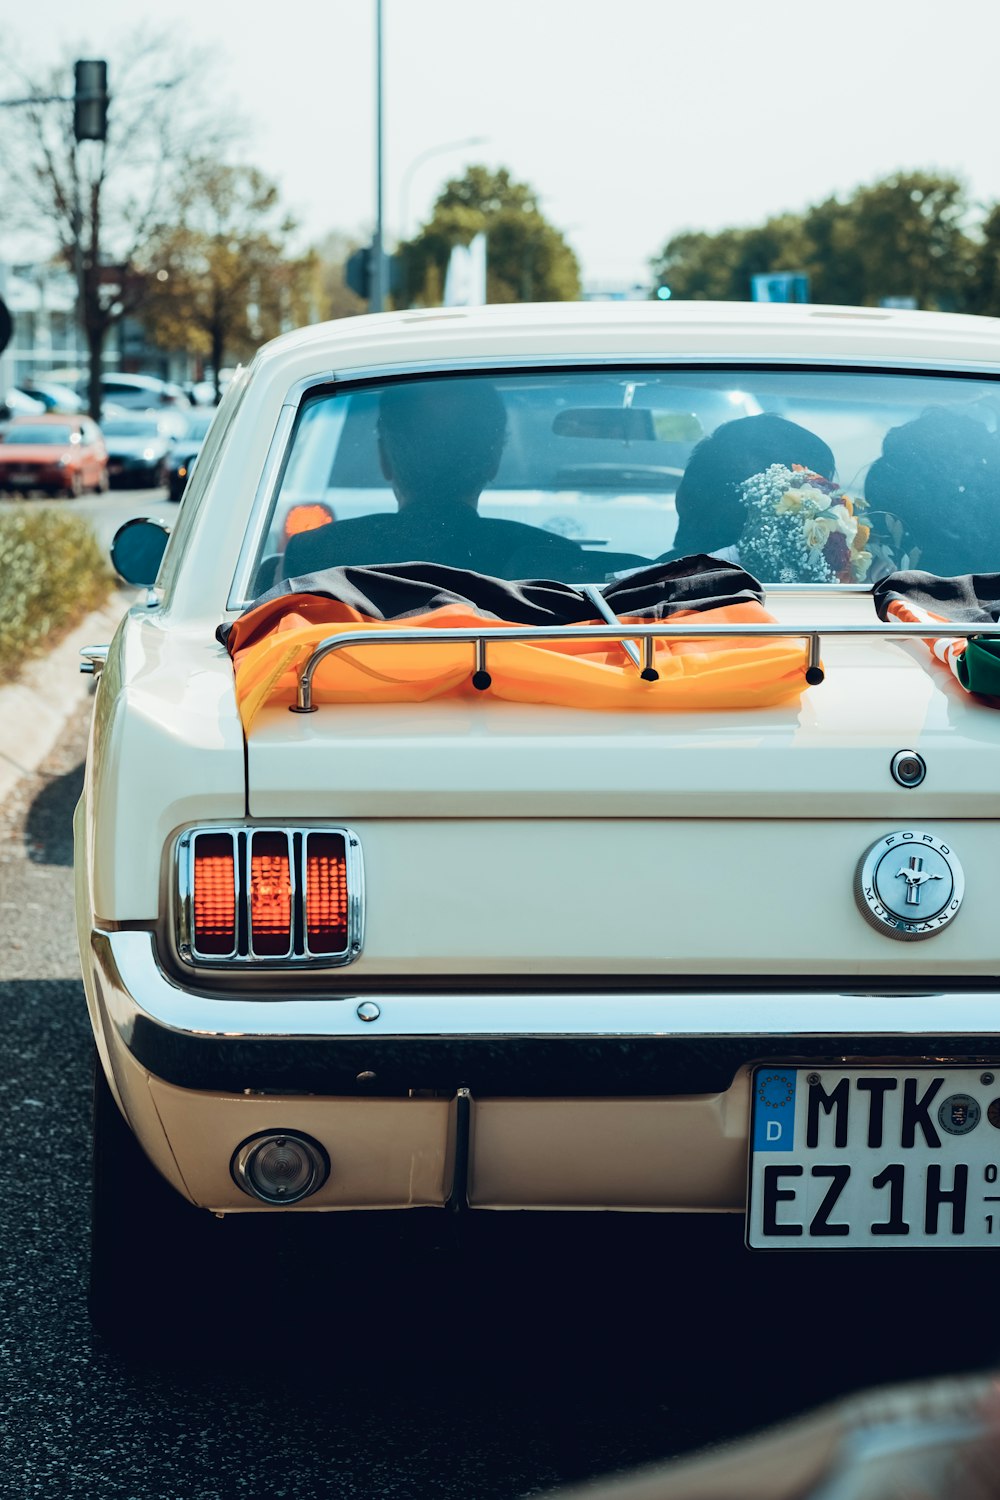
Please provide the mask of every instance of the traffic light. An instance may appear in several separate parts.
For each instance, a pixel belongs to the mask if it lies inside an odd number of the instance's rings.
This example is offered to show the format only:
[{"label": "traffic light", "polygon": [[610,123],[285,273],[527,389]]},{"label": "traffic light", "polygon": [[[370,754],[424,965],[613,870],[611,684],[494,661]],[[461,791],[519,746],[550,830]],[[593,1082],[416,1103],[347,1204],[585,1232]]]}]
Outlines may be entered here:
[{"label": "traffic light", "polygon": [[103,60],[79,60],[74,65],[74,136],[76,141],[106,139],[108,103],[107,80],[107,63]]},{"label": "traffic light", "polygon": [[368,245],[354,251],[345,263],[345,282],[349,289],[362,299],[368,300],[371,292],[372,270],[372,246]]},{"label": "traffic light", "polygon": [[[345,283],[357,296],[367,301],[371,297],[373,274],[374,246],[370,244],[354,251],[345,263],[344,271]],[[386,269],[385,290],[393,296],[399,293],[402,283],[402,261],[399,255],[385,255]]]}]

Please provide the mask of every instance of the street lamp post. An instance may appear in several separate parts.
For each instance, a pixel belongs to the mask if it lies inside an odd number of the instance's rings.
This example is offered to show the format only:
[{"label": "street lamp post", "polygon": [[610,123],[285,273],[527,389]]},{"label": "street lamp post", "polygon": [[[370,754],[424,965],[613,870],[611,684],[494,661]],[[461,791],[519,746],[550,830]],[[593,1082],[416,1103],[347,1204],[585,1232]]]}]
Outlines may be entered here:
[{"label": "street lamp post", "polygon": [[407,235],[409,218],[409,191],[411,180],[415,172],[430,158],[456,150],[487,143],[488,137],[474,136],[432,146],[417,155],[410,163],[402,175],[400,186],[399,213],[399,238],[404,241]]},{"label": "street lamp post", "polygon": [[383,77],[383,0],[376,0],[376,205],[375,226],[372,249],[371,284],[369,307],[370,312],[380,312],[384,309],[386,293],[386,266],[384,240],[383,190],[384,116]]}]

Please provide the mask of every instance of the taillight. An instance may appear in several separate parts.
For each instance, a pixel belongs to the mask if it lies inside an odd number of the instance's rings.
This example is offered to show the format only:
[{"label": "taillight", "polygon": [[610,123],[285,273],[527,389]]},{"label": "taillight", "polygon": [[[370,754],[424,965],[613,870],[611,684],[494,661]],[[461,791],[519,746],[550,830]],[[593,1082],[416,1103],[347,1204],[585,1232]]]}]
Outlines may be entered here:
[{"label": "taillight", "polygon": [[269,832],[252,833],[250,838],[249,925],[251,952],[261,956],[283,957],[292,953],[292,904],[293,886],[288,834]]},{"label": "taillight", "polygon": [[294,504],[286,514],[283,530],[286,543],[292,536],[321,527],[334,521],[335,517],[334,511],[327,505],[321,502]]},{"label": "taillight", "polygon": [[236,860],[235,840],[231,833],[200,834],[194,839],[193,890],[192,895],[194,947],[199,953],[225,958],[236,954],[238,943]]},{"label": "taillight", "polygon": [[348,829],[259,828],[237,825],[188,831],[179,838],[177,848],[178,905],[177,928],[179,952],[183,958],[211,963],[335,966],[352,962],[361,951],[363,919],[363,872],[359,839]]},{"label": "taillight", "polygon": [[314,833],[306,834],[306,945],[311,955],[336,954],[346,950],[348,930],[348,889],[345,838],[340,834]]}]

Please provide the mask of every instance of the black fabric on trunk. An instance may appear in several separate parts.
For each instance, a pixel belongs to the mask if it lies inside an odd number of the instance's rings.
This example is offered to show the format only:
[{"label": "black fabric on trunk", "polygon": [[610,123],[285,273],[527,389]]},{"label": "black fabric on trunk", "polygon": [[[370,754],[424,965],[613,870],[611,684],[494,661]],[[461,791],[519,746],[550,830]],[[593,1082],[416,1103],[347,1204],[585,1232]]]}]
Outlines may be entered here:
[{"label": "black fabric on trunk", "polygon": [[[547,580],[508,581],[467,570],[437,564],[416,562],[382,567],[346,567],[329,569],[284,580],[257,599],[243,615],[289,594],[306,594],[333,599],[376,621],[397,621],[450,605],[467,605],[487,617],[520,625],[567,625],[595,620],[595,607],[582,591],[570,584]],[[762,584],[738,566],[702,554],[644,568],[600,590],[612,611],[619,616],[656,621],[683,610],[700,611],[741,602],[764,603]],[[216,636],[225,645],[233,624],[220,625]]]},{"label": "black fabric on trunk", "polygon": [[887,619],[888,604],[894,599],[899,599],[955,622],[988,624],[1000,621],[1000,574],[996,573],[942,577],[926,572],[913,570],[892,573],[875,584],[872,591],[876,611],[881,619]]}]

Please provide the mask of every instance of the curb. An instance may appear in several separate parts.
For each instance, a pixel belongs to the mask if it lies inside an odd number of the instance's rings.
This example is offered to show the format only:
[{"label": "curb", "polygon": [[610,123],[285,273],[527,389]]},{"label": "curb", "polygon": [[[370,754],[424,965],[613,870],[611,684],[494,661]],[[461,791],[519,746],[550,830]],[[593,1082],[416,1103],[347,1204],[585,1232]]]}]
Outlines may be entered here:
[{"label": "curb", "polygon": [[109,642],[129,603],[117,591],[102,608],[90,614],[48,653],[26,662],[21,680],[0,687],[0,804],[4,801],[21,778],[33,774],[55,746],[66,725],[90,693],[95,679],[79,672],[79,649],[86,644]]}]

